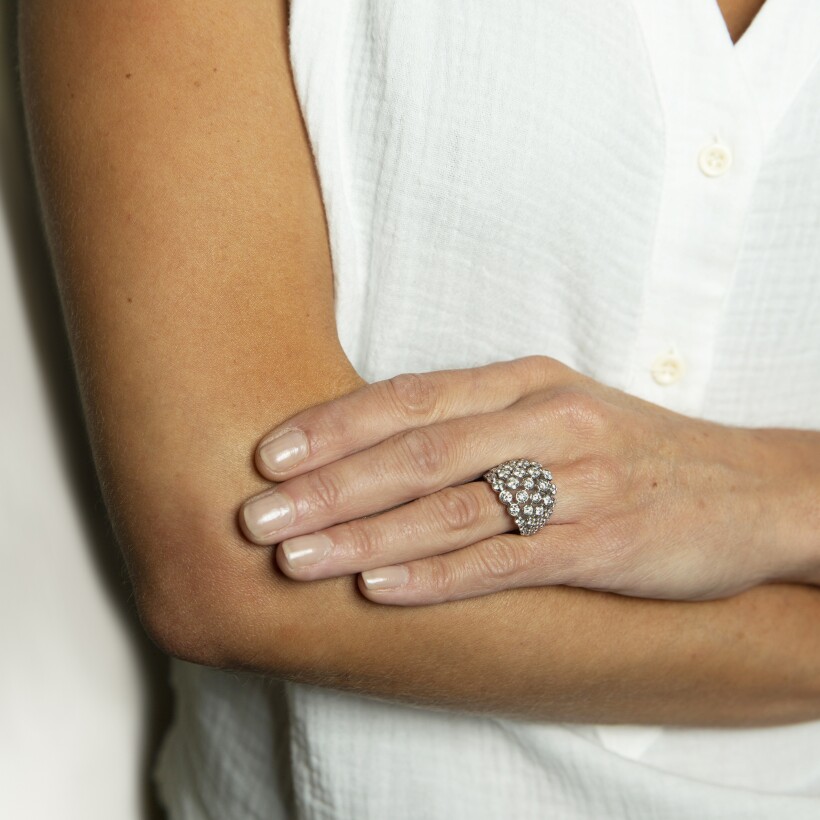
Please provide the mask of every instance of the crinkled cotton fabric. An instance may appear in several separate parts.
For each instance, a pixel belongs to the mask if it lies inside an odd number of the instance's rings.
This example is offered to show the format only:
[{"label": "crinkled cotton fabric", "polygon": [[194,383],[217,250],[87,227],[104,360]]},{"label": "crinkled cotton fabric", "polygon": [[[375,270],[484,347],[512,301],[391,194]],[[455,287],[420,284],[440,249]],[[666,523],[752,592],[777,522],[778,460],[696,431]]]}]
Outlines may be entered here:
[{"label": "crinkled cotton fabric", "polygon": [[[565,0],[292,0],[289,43],[295,83],[319,173],[332,250],[336,317],[342,347],[361,376],[371,382],[403,372],[474,366],[536,353],[552,356],[603,382],[678,412],[732,425],[820,429],[820,4],[801,0],[768,0],[747,31],[733,46],[715,0],[614,0],[595,4]],[[768,728],[714,729],[537,723],[425,710],[328,689],[213,670],[174,660],[178,712],[157,764],[156,779],[173,820],[298,818],[304,820],[555,818],[562,820],[784,818],[820,818],[820,721]]]}]

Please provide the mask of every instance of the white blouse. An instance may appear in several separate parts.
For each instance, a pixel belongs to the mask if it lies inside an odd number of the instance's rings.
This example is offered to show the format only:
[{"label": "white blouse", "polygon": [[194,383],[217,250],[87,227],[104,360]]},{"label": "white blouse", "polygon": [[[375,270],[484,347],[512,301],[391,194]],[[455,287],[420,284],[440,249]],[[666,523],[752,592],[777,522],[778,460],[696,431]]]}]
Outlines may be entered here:
[{"label": "white blouse", "polygon": [[[548,354],[603,382],[679,412],[734,425],[820,428],[820,2],[769,0],[734,47],[715,0],[611,0],[597,4],[565,0],[292,0],[290,33],[293,73],[320,175],[333,255],[337,322],[343,348],[362,377],[371,382],[402,372],[468,367],[534,353]],[[174,820],[299,817],[308,820],[603,818],[820,818],[820,721],[765,729],[695,729],[538,723],[429,711],[302,684],[276,683],[173,661],[179,712],[158,760],[156,779]]]}]

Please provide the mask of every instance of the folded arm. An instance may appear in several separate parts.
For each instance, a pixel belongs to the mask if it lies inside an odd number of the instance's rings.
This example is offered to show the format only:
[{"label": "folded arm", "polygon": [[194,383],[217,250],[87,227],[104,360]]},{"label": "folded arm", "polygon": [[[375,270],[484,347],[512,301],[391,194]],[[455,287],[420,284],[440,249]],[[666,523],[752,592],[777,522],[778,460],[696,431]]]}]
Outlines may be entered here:
[{"label": "folded arm", "polygon": [[23,88],[37,176],[95,458],[110,513],[127,560],[141,617],[148,633],[166,652],[194,662],[243,669],[425,705],[547,720],[683,724],[748,725],[820,719],[820,590],[794,585],[761,587],[727,600],[692,604],[646,601],[570,588],[521,589],[429,607],[379,607],[361,596],[352,577],[300,583],[279,573],[268,550],[247,544],[236,527],[239,502],[268,486],[254,470],[251,453],[260,435],[303,408],[341,395],[363,384],[340,347],[334,323],[332,273],[320,191],[289,71],[285,4],[238,0],[229,7],[214,1],[29,0],[19,12]]}]

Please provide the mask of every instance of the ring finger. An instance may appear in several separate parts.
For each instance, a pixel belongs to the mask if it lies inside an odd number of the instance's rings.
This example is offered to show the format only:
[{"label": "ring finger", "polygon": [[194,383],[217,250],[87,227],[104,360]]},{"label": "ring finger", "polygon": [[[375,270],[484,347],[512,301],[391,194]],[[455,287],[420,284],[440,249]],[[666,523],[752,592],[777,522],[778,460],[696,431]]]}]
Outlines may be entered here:
[{"label": "ring finger", "polygon": [[[410,560],[425,558],[458,549],[498,534],[517,531],[516,524],[487,481],[480,480],[448,487],[379,514],[342,523],[317,532],[284,540],[276,550],[276,561],[284,573],[295,579],[311,580],[352,574]],[[574,522],[579,512],[578,496],[572,491],[574,467],[562,470],[555,510],[547,526]],[[539,538],[541,532],[527,538]]]},{"label": "ring finger", "polygon": [[[547,465],[565,459],[574,444],[569,438],[545,435],[543,421],[528,406],[469,417],[452,419],[424,428],[412,428],[364,450],[286,481],[246,502],[239,518],[244,534],[254,543],[266,545],[389,509],[455,484],[475,479],[490,465],[506,460],[512,455],[538,459],[546,455]],[[532,441],[541,441],[536,453],[532,453]]]}]

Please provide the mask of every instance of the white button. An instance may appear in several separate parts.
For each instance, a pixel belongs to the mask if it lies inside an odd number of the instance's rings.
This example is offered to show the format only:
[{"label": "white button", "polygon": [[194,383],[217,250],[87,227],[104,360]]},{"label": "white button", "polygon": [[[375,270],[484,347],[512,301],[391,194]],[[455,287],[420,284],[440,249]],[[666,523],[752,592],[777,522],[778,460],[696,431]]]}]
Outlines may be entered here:
[{"label": "white button", "polygon": [[698,162],[700,169],[706,176],[713,177],[720,176],[728,170],[732,162],[732,154],[728,147],[719,142],[715,142],[704,147],[699,154]]},{"label": "white button", "polygon": [[663,386],[670,385],[678,381],[683,374],[685,367],[683,359],[677,354],[671,351],[668,351],[658,356],[653,363],[651,370],[651,374],[656,383]]}]

